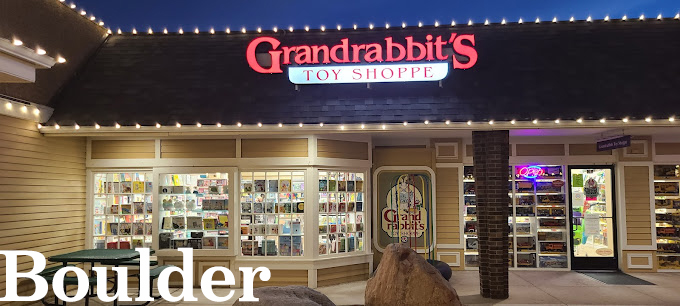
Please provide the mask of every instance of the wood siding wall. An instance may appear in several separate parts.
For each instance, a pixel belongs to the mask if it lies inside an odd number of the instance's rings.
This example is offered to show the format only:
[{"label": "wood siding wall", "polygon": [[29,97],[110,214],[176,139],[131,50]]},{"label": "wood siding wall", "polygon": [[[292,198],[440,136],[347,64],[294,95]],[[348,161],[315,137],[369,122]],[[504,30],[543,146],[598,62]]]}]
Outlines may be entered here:
[{"label": "wood siding wall", "polygon": [[639,246],[652,246],[652,237],[651,228],[653,224],[650,208],[650,178],[648,166],[624,166],[624,173],[625,195],[626,216],[627,244]]},{"label": "wood siding wall", "polygon": [[363,160],[368,160],[369,152],[368,143],[364,142],[345,141],[322,139],[317,139],[317,157],[334,158],[354,159]]},{"label": "wood siding wall", "polygon": [[436,240],[437,244],[456,244],[460,243],[460,226],[459,197],[460,193],[458,168],[436,168]]},{"label": "wood siding wall", "polygon": [[242,139],[241,144],[241,157],[246,158],[279,157],[308,157],[308,139],[304,138],[300,138],[298,139]]},{"label": "wood siding wall", "polygon": [[163,158],[236,158],[236,139],[180,139],[178,140],[161,140],[161,150],[160,157]]},{"label": "wood siding wall", "polygon": [[[85,158],[86,144],[84,138],[46,138],[38,132],[35,123],[10,117],[0,116],[0,232],[0,250],[29,250],[41,252],[45,257],[63,253],[83,249],[85,244],[86,186]],[[0,260],[0,296],[5,296],[5,284],[6,262],[3,256]],[[26,271],[31,269],[34,263],[27,257],[19,257],[18,262],[18,271]],[[33,288],[31,281],[19,282],[19,292]]]},{"label": "wood siding wall", "polygon": [[317,286],[320,287],[346,283],[356,281],[367,280],[369,277],[369,263],[364,263],[362,264],[356,264],[352,265],[321,269],[317,270]]},{"label": "wood siding wall", "polygon": [[680,143],[656,143],[655,146],[655,151],[656,155],[680,155]]},{"label": "wood siding wall", "polygon": [[155,140],[93,140],[91,143],[91,159],[150,159],[155,158]]},{"label": "wood siding wall", "polygon": [[564,144],[515,144],[515,155],[518,156],[565,156],[565,148]]},{"label": "wood siding wall", "polygon": [[597,150],[597,145],[593,143],[589,144],[569,144],[569,155],[573,156],[596,155],[612,155],[612,150],[600,151]]}]

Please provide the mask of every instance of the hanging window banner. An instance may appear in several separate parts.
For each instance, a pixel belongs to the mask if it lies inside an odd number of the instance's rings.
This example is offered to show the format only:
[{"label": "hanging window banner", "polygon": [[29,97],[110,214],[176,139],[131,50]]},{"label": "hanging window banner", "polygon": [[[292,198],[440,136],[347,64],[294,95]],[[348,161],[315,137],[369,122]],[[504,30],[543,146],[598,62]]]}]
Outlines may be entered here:
[{"label": "hanging window banner", "polygon": [[420,252],[424,252],[432,247],[434,234],[432,203],[432,186],[430,173],[426,171],[415,171],[411,172],[397,171],[381,171],[377,176],[377,203],[374,211],[378,223],[374,237],[379,248],[383,248],[392,243],[403,243]]}]

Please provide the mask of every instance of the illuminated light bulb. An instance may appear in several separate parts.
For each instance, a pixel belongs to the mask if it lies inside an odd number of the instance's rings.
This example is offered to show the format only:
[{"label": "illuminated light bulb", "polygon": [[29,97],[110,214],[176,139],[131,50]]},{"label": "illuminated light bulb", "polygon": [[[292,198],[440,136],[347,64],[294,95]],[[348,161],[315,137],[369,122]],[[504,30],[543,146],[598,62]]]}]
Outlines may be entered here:
[{"label": "illuminated light bulb", "polygon": [[390,26],[389,23],[386,23],[385,26],[386,29],[389,29]]},{"label": "illuminated light bulb", "polygon": [[137,123],[135,126],[136,129],[140,129],[141,127],[141,125]]},{"label": "illuminated light bulb", "polygon": [[21,112],[23,113],[27,113],[28,112],[28,108],[26,106],[22,106],[21,108]]},{"label": "illuminated light bulb", "polygon": [[489,25],[489,21],[487,18],[484,23],[485,26],[488,26]]},{"label": "illuminated light bulb", "polygon": [[320,28],[322,32],[326,30],[324,29],[326,29],[324,25],[320,25],[322,26]]},{"label": "illuminated light bulb", "polygon": [[116,129],[120,129],[121,127],[122,126],[118,123],[116,123],[115,126]]},{"label": "illuminated light bulb", "polygon": [[36,108],[36,109],[33,110],[34,115],[38,116],[40,114],[40,110]]},{"label": "illuminated light bulb", "polygon": [[437,27],[439,26],[439,22],[437,21],[435,21],[434,26]]},{"label": "illuminated light bulb", "polygon": [[137,34],[137,30],[134,28],[133,27],[132,34],[135,35]]},{"label": "illuminated light bulb", "polygon": [[301,121],[298,125],[299,127],[303,127],[303,123]]},{"label": "illuminated light bulb", "polygon": [[535,23],[538,23],[536,24],[540,23],[540,20],[538,16],[535,21]]},{"label": "illuminated light bulb", "polygon": [[369,29],[371,29],[371,31],[374,27],[374,26],[371,22],[369,25]]},{"label": "illuminated light bulb", "polygon": [[663,19],[662,14],[660,14],[657,16],[657,20],[662,20]]},{"label": "illuminated light bulb", "polygon": [[557,124],[561,123],[560,122],[560,119],[556,119],[554,122]]},{"label": "illuminated light bulb", "polygon": [[76,7],[76,5],[75,4],[71,4],[70,7],[71,9],[75,9]]},{"label": "illuminated light bulb", "polygon": [[164,28],[163,30],[163,34],[168,34],[168,32],[167,28]]},{"label": "illuminated light bulb", "polygon": [[490,120],[488,123],[490,124],[488,125],[493,125],[494,124],[494,120]]},{"label": "illuminated light bulb", "polygon": [[43,125],[42,127],[42,124],[37,124],[37,128],[40,129],[42,129]]},{"label": "illuminated light bulb", "polygon": [[17,39],[13,39],[13,45],[18,46],[22,46],[23,44],[23,42],[21,40]]},{"label": "illuminated light bulb", "polygon": [[406,23],[404,22],[402,22],[401,26],[403,27],[401,28],[406,28]]},{"label": "illuminated light bulb", "polygon": [[572,22],[572,24],[575,20],[574,16],[571,16],[569,20],[569,22]]},{"label": "illuminated light bulb", "polygon": [[176,123],[176,127],[179,128],[181,128],[182,125],[180,123]]},{"label": "illuminated light bulb", "polygon": [[202,124],[201,123],[197,123],[196,125],[198,128],[202,127]]},{"label": "illuminated light bulb", "polygon": [[149,28],[148,30],[148,34],[153,34],[153,32],[152,28]]},{"label": "illuminated light bulb", "polygon": [[273,29],[273,30],[275,33],[278,32],[278,27],[274,26]]},{"label": "illuminated light bulb", "polygon": [[679,13],[675,15],[674,19],[679,20],[680,18],[680,13]]},{"label": "illuminated light bulb", "polygon": [[104,26],[104,22],[102,21],[101,21],[97,24],[100,26]]},{"label": "illuminated light bulb", "polygon": [[558,21],[557,17],[554,17],[552,20],[553,23],[557,23]]},{"label": "illuminated light bulb", "polygon": [[342,124],[340,127],[341,130],[344,130],[345,128],[344,124],[343,126]]},{"label": "illuminated light bulb", "polygon": [[429,120],[425,120],[424,123],[424,124],[428,125],[429,124]]},{"label": "illuminated light bulb", "polygon": [[257,30],[258,33],[261,33],[262,32],[261,27],[258,27]]},{"label": "illuminated light bulb", "polygon": [[610,19],[609,15],[606,15],[604,19],[605,22],[608,22]]},{"label": "illuminated light bulb", "polygon": [[409,125],[408,124],[408,122],[404,121],[403,124],[405,126]]},{"label": "illuminated light bulb", "polygon": [[418,22],[418,27],[422,27],[423,25],[423,23],[422,22]]},{"label": "illuminated light bulb", "polygon": [[209,32],[211,34],[215,34],[215,32],[214,28],[211,28]]},{"label": "illuminated light bulb", "polygon": [[381,128],[384,130],[386,129],[386,125],[384,124],[380,126],[382,127]]},{"label": "illuminated light bulb", "polygon": [[318,126],[323,127],[324,125],[324,123],[322,122],[318,124],[320,125]]},{"label": "illuminated light bulb", "polygon": [[625,123],[628,123],[629,122],[629,118],[627,117],[626,117],[621,120]]},{"label": "illuminated light bulb", "polygon": [[306,26],[304,27],[305,31],[309,31],[310,27],[309,29],[309,26]]},{"label": "illuminated light bulb", "polygon": [[291,25],[289,28],[290,33],[291,32],[293,32],[293,28]]},{"label": "illuminated light bulb", "polygon": [[579,124],[582,123],[583,123],[583,119],[581,118],[580,118],[576,120],[578,124],[579,122]]},{"label": "illuminated light bulb", "polygon": [[452,20],[451,25],[453,28],[456,24],[455,21]]},{"label": "illuminated light bulb", "polygon": [[338,24],[336,27],[339,32],[342,28],[341,25]]},{"label": "illuminated light bulb", "polygon": [[586,20],[588,22],[592,22],[592,17],[590,16],[588,16]]},{"label": "illuminated light bulb", "polygon": [[645,117],[645,121],[649,123],[650,121],[651,123],[652,119],[651,117],[647,117],[646,119]]},{"label": "illuminated light bulb", "polygon": [[60,125],[55,123],[54,128],[56,129],[60,129]]},{"label": "illuminated light bulb", "polygon": [[365,129],[365,124],[361,124],[360,128],[363,129]]},{"label": "illuminated light bulb", "polygon": [[95,123],[95,129],[100,129],[101,127],[99,124]]},{"label": "illuminated light bulb", "polygon": [[232,33],[231,32],[230,28],[226,28],[225,32],[228,34]]},{"label": "illuminated light bulb", "polygon": [[674,122],[675,120],[674,116],[670,116],[672,117],[669,117],[668,121],[669,119],[669,122]]},{"label": "illuminated light bulb", "polygon": [[523,23],[523,19],[521,17],[518,21],[518,24],[522,24]]},{"label": "illuminated light bulb", "polygon": [[468,122],[467,120],[467,124],[469,127],[472,123],[472,122],[470,119]]},{"label": "illuminated light bulb", "polygon": [[96,20],[95,16],[91,16],[90,19],[91,21],[95,21]]},{"label": "illuminated light bulb", "polygon": [[77,130],[81,129],[79,128],[81,127],[77,124],[75,124],[74,128]]},{"label": "illuminated light bulb", "polygon": [[241,32],[245,34],[246,33],[246,29],[244,26],[241,30]]},{"label": "illuminated light bulb", "polygon": [[644,14],[641,14],[639,18],[640,21],[644,21],[645,19],[645,18]]},{"label": "illuminated light bulb", "polygon": [[80,14],[84,16],[85,14],[86,16],[86,11],[82,10],[81,9]]},{"label": "illuminated light bulb", "polygon": [[514,125],[515,123],[516,125],[516,120],[514,119],[513,119],[509,122]]},{"label": "illuminated light bulb", "polygon": [[599,120],[601,124],[602,122],[603,124],[606,123],[606,119],[604,118],[603,118]]},{"label": "illuminated light bulb", "polygon": [[195,34],[199,34],[199,29],[197,28],[195,28],[194,32]]},{"label": "illuminated light bulb", "polygon": [[506,25],[507,22],[505,18],[503,18],[501,22],[501,25]]},{"label": "illuminated light bulb", "polygon": [[534,124],[538,124],[538,120],[536,119],[535,119],[531,122]]},{"label": "illuminated light bulb", "polygon": [[57,62],[60,63],[65,63],[66,61],[66,59],[60,56],[57,58]]},{"label": "illuminated light bulb", "polygon": [[239,121],[237,124],[237,127],[241,127],[242,125]]},{"label": "illuminated light bulb", "polygon": [[627,21],[627,15],[622,15],[624,16],[620,19],[623,21]]},{"label": "illuminated light bulb", "polygon": [[357,30],[357,24],[354,24],[353,27],[354,30]]},{"label": "illuminated light bulb", "polygon": [[6,108],[6,109],[11,110],[13,107],[12,103],[8,102],[5,104]]},{"label": "illuminated light bulb", "polygon": [[446,120],[445,123],[446,125],[450,125],[451,121],[450,120]]},{"label": "illuminated light bulb", "polygon": [[468,22],[468,26],[472,26],[473,25],[473,21],[470,19]]},{"label": "illuminated light bulb", "polygon": [[112,30],[110,28],[108,29],[107,30],[107,34],[112,34]]},{"label": "illuminated light bulb", "polygon": [[257,124],[258,127],[262,127],[262,123],[260,122],[258,123]]},{"label": "illuminated light bulb", "polygon": [[117,30],[117,34],[120,34],[118,35],[122,34],[122,30],[120,28]]},{"label": "illuminated light bulb", "polygon": [[161,128],[161,124],[160,123],[156,123],[155,127],[156,125],[156,128]]},{"label": "illuminated light bulb", "polygon": [[283,124],[282,123],[278,123],[278,127],[283,127]]}]

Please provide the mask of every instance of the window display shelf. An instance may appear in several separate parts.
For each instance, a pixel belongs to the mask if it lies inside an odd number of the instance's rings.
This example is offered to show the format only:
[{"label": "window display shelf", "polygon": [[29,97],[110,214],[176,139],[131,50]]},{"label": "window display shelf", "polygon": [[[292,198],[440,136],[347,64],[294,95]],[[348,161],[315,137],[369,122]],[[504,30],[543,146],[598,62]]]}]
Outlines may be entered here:
[{"label": "window display shelf", "polygon": [[318,171],[319,187],[319,244],[318,255],[326,255],[364,251],[365,217],[364,197],[366,185],[364,173],[328,171]]},{"label": "window display shelf", "polygon": [[659,265],[659,269],[680,270],[680,165],[654,165],[654,172],[655,212],[656,223],[655,221],[657,241],[657,257]]}]

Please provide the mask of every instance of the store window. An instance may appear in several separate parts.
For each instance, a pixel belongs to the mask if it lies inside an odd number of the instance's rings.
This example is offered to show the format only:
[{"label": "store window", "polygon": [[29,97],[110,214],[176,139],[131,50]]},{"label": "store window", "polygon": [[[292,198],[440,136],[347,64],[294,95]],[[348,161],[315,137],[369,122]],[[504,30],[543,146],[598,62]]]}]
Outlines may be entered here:
[{"label": "store window", "polygon": [[229,249],[229,211],[228,207],[229,201],[229,181],[227,173],[200,173],[198,174],[161,174],[159,186],[160,228],[158,245],[159,249],[175,249],[183,247],[188,247],[196,249]]},{"label": "store window", "polygon": [[93,247],[99,249],[128,249],[138,247],[151,247],[152,239],[152,213],[153,201],[152,197],[153,191],[152,175],[148,172],[117,172],[115,173],[94,173],[93,226]]},{"label": "store window", "polygon": [[240,222],[241,252],[242,256],[303,256],[304,237],[305,189],[305,171],[262,171],[260,172],[241,172]]},{"label": "store window", "polygon": [[319,255],[323,255],[364,251],[364,231],[365,227],[364,208],[365,177],[363,173],[328,171],[319,171]]},{"label": "store window", "polygon": [[[509,216],[508,220],[509,238],[509,266],[521,268],[568,268],[567,249],[568,226],[567,228],[564,167],[556,165],[522,165],[511,167],[508,188],[508,202]],[[467,267],[475,267],[479,265],[477,230],[477,203],[476,199],[474,169],[467,165],[464,169],[463,188],[464,206],[465,263]]]},{"label": "store window", "polygon": [[657,253],[659,269],[671,269],[675,270],[680,269],[680,165],[654,165],[654,181],[656,224]]}]

